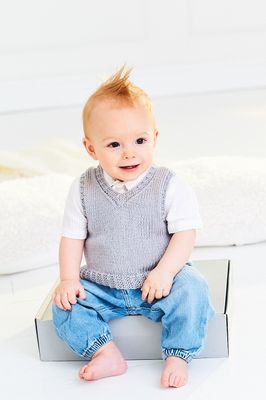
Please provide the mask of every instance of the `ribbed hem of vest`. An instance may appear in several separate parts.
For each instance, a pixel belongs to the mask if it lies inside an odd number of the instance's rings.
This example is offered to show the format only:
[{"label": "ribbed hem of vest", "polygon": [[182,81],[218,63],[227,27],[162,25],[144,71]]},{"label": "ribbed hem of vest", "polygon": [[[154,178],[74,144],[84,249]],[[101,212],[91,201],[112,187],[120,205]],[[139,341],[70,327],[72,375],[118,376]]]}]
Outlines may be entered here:
[{"label": "ribbed hem of vest", "polygon": [[149,273],[149,270],[147,271],[135,274],[128,274],[122,275],[124,274],[107,273],[96,271],[90,270],[85,266],[80,269],[80,278],[94,282],[101,285],[107,286],[111,288],[122,289],[136,289],[141,288],[146,278]]},{"label": "ribbed hem of vest", "polygon": [[103,335],[96,339],[95,340],[91,346],[82,353],[82,356],[87,358],[88,357],[91,361],[92,357],[98,349],[109,341],[113,339],[112,335],[109,333],[107,333]]},{"label": "ribbed hem of vest", "polygon": [[167,357],[172,356],[178,357],[183,359],[184,360],[188,363],[192,360],[193,357],[192,357],[191,353],[183,349],[168,349],[162,348],[162,358],[165,360]]}]

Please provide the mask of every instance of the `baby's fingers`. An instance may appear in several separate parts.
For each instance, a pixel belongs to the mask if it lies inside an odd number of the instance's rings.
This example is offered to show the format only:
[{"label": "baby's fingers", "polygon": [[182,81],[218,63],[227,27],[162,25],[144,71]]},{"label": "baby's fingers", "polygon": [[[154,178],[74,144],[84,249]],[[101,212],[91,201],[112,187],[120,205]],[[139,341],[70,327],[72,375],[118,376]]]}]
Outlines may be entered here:
[{"label": "baby's fingers", "polygon": [[153,299],[154,301],[155,293],[155,289],[151,288],[150,287],[148,298],[148,300],[147,300],[149,304],[152,303]]},{"label": "baby's fingers", "polygon": [[143,301],[145,300],[149,292],[149,287],[148,287],[144,285],[141,289],[142,293],[141,298]]},{"label": "baby's fingers", "polygon": [[68,299],[68,297],[67,293],[63,293],[65,294],[61,294],[61,304],[62,304],[64,309],[69,310],[71,310],[71,305]]},{"label": "baby's fingers", "polygon": [[86,294],[84,289],[83,286],[79,288],[77,294],[78,297],[84,300],[86,299]]},{"label": "baby's fingers", "polygon": [[60,294],[58,294],[54,293],[52,301],[53,301],[53,305],[54,304],[61,309],[64,309],[64,307],[61,301],[61,297]]},{"label": "baby's fingers", "polygon": [[68,301],[72,304],[76,304],[77,300],[76,301],[76,296],[74,292],[69,292],[68,295]]},{"label": "baby's fingers", "polygon": [[161,299],[163,296],[163,290],[161,289],[157,289],[155,293],[155,298],[157,299]]}]

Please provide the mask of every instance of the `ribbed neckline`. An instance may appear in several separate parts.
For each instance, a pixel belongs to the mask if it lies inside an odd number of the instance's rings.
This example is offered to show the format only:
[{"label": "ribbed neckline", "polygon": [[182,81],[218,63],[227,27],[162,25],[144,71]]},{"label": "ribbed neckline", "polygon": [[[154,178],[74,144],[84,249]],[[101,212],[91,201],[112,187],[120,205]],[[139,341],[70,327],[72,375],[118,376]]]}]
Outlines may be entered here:
[{"label": "ribbed neckline", "polygon": [[134,187],[130,190],[124,193],[119,193],[117,192],[108,185],[104,178],[104,175],[103,170],[100,164],[95,168],[95,176],[97,181],[102,189],[115,203],[119,204],[124,203],[134,196],[139,192],[146,186],[147,186],[152,179],[156,171],[157,167],[153,163],[150,168],[150,169],[142,180]]}]

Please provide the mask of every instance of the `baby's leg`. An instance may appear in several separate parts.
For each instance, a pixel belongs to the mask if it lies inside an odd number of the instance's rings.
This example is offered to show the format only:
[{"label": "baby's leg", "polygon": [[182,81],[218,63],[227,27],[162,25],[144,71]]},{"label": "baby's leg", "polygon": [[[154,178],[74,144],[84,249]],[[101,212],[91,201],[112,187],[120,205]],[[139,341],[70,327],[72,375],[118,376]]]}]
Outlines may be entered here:
[{"label": "baby's leg", "polygon": [[88,357],[91,361],[79,371],[79,375],[81,379],[90,380],[99,379],[108,376],[119,375],[126,372],[127,364],[119,350],[113,342],[111,332],[109,328],[108,321],[112,319],[124,316],[123,311],[123,303],[119,297],[119,293],[114,289],[102,286],[89,281],[81,280],[86,292],[86,299],[81,299],[77,298],[77,302],[72,305],[71,311],[65,311],[53,304],[53,320],[56,331],[59,337],[75,352],[83,357]]},{"label": "baby's leg", "polygon": [[114,376],[124,374],[127,370],[127,364],[118,348],[112,340],[111,340],[99,348],[93,356],[91,361],[86,365],[82,367],[79,373],[80,378],[86,380],[95,380],[110,376]]},{"label": "baby's leg", "polygon": [[179,387],[185,385],[188,379],[188,364],[196,354],[200,352],[203,347],[208,322],[214,312],[209,300],[209,292],[207,283],[201,274],[191,266],[185,266],[175,277],[171,290],[169,295],[155,302],[151,309],[163,311],[162,324],[162,334],[161,341],[163,356],[165,359],[165,366],[161,378],[161,385],[165,387]]}]

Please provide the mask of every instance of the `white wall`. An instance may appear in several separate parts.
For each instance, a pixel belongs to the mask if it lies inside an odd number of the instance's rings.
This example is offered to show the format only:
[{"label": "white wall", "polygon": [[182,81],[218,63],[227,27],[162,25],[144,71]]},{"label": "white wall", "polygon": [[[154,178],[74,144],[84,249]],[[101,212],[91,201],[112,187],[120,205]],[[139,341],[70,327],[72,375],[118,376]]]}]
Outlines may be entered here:
[{"label": "white wall", "polygon": [[221,90],[262,87],[266,87],[266,2],[262,0],[157,0],[99,0],[95,1],[81,0],[22,0],[0,0],[0,112],[4,113],[58,106],[78,105],[82,104],[90,91],[98,85],[100,79],[112,72],[124,62],[136,69],[131,77],[154,97],[188,93],[201,93]]},{"label": "white wall", "polygon": [[[176,160],[204,156],[233,155],[255,157],[266,157],[266,90],[259,89],[191,95],[161,97],[154,100],[154,110],[158,128],[160,132],[156,154],[159,159],[172,159]],[[2,149],[13,151],[31,145],[35,147],[52,139],[58,138],[75,143],[85,152],[81,143],[83,135],[81,118],[82,106],[76,106],[7,114],[0,116],[0,144]]]}]

